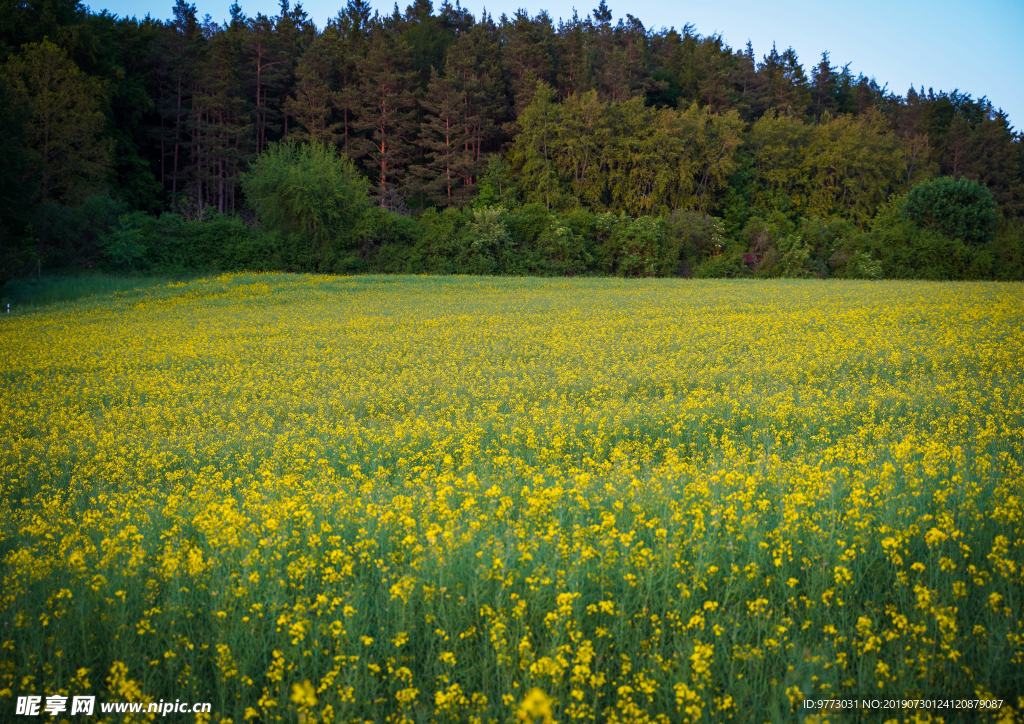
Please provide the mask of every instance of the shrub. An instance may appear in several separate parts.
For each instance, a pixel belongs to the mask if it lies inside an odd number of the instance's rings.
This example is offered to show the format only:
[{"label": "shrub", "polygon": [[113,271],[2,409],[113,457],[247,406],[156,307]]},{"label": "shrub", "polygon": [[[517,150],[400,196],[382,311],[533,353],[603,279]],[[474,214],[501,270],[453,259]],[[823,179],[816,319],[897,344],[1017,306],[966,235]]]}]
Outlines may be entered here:
[{"label": "shrub", "polygon": [[[421,223],[412,217],[395,213],[378,206],[372,206],[360,219],[354,231],[355,246],[348,254],[339,256],[335,271],[339,273],[354,273],[360,271],[373,270],[391,273],[449,273],[446,269],[433,269],[434,253],[420,242],[431,234],[424,232],[432,226],[431,220],[438,217],[436,210],[427,210]],[[448,250],[441,250],[440,256],[444,260],[448,255]]]},{"label": "shrub", "polygon": [[726,246],[724,223],[721,219],[693,211],[683,210],[675,210],[667,218],[657,272],[659,276],[688,276],[691,268],[710,256],[719,254]]},{"label": "shrub", "polygon": [[693,277],[700,279],[717,278],[736,278],[752,276],[751,270],[744,264],[741,250],[733,248],[727,250],[721,254],[705,261],[696,267],[693,272]]},{"label": "shrub", "polygon": [[630,223],[620,225],[613,234],[612,240],[617,252],[616,273],[620,276],[634,277],[655,275],[667,223],[662,219],[646,216],[634,220]]},{"label": "shrub", "polygon": [[969,245],[977,245],[990,241],[994,236],[998,220],[997,205],[986,186],[963,178],[955,180],[949,177],[942,177],[926,181],[916,186],[907,194],[900,210],[901,216],[923,228],[937,232],[947,237],[958,239]]}]

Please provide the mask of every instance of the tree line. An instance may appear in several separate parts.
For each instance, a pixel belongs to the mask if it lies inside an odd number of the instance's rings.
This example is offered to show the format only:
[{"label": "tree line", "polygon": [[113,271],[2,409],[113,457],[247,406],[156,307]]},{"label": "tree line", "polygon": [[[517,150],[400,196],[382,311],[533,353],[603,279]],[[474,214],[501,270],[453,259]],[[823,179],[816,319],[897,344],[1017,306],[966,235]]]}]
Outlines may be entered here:
[{"label": "tree line", "polygon": [[[179,217],[175,224],[206,224],[223,215],[223,224],[286,231],[259,216],[251,176],[269,152],[300,167],[300,144],[349,164],[364,183],[368,206],[406,219],[384,221],[376,210],[358,234],[353,220],[329,243],[346,250],[343,269],[383,269],[433,228],[431,219],[460,219],[455,226],[514,224],[510,220],[527,207],[544,216],[550,229],[572,229],[567,217],[602,219],[609,213],[619,221],[583,224],[596,251],[612,226],[625,228],[642,219],[660,240],[685,217],[687,227],[705,229],[692,257],[673,264],[582,265],[574,273],[691,273],[695,268],[769,273],[772,258],[782,258],[801,228],[841,224],[846,245],[862,238],[857,252],[891,274],[879,245],[897,216],[902,225],[907,197],[915,188],[941,178],[962,184],[928,187],[982,205],[991,197],[997,213],[982,235],[1002,245],[993,263],[963,262],[981,247],[956,235],[961,261],[951,275],[1012,276],[1021,263],[1017,245],[1024,210],[1024,144],[1005,115],[984,97],[912,88],[900,96],[824,54],[806,69],[794,51],[731,49],[720,36],[703,36],[688,24],[681,29],[651,29],[630,14],[615,22],[604,0],[586,17],[555,22],[545,13],[477,17],[446,1],[417,0],[402,12],[374,13],[366,0],[350,0],[324,28],[316,28],[300,5],[282,0],[278,15],[248,17],[236,2],[228,21],[198,18],[193,5],[177,0],[167,21],[92,13],[73,0],[0,0],[0,120],[9,131],[0,142],[0,231],[6,277],[33,260],[70,267],[138,261],[124,229],[150,227],[162,213]],[[801,269],[819,275],[835,272],[836,249],[810,249]],[[266,244],[275,248],[328,243],[316,235]],[[257,265],[312,268],[265,254]],[[473,268],[515,274],[523,265],[497,263]],[[180,261],[181,266],[219,259],[213,250]],[[521,252],[533,242],[511,235],[508,248]],[[982,187],[988,195],[979,202],[962,182]],[[393,238],[378,238],[382,228],[407,230]],[[552,257],[543,269],[568,271]],[[939,231],[916,221],[922,235]],[[918,236],[909,245],[932,248]]]}]

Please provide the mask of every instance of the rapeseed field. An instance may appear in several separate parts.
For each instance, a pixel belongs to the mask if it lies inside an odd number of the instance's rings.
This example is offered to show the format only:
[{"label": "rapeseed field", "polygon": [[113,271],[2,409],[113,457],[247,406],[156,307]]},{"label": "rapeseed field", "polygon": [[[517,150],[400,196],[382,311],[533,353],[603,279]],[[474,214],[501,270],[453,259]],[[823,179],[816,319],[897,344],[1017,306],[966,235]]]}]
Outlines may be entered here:
[{"label": "rapeseed field", "polygon": [[[0,319],[0,574],[0,719],[11,720],[18,696],[91,695],[102,701],[209,701],[212,711],[186,718],[214,722],[390,722],[1021,721],[1024,700],[1024,287],[1009,284],[343,277],[234,274],[20,311]],[[903,701],[887,710],[807,710],[802,702],[819,699]],[[922,708],[911,700],[1003,700],[996,710]],[[106,717],[111,721],[164,720],[142,713]]]}]

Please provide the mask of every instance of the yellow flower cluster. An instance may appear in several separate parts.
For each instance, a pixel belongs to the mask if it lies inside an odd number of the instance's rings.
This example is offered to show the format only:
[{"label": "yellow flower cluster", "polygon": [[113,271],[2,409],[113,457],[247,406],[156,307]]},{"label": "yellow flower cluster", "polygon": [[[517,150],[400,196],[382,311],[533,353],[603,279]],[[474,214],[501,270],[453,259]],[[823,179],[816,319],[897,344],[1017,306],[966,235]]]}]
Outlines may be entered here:
[{"label": "yellow flower cluster", "polygon": [[[0,319],[0,597],[0,707],[11,712],[17,695],[94,694],[99,700],[210,701],[218,722],[633,722],[754,721],[801,716],[804,698],[1004,699],[1001,709],[968,714],[1012,722],[1024,705],[1024,386],[1024,289],[1020,285],[639,280],[320,277],[238,274],[63,304]],[[877,711],[881,718],[955,720],[955,712]]]}]

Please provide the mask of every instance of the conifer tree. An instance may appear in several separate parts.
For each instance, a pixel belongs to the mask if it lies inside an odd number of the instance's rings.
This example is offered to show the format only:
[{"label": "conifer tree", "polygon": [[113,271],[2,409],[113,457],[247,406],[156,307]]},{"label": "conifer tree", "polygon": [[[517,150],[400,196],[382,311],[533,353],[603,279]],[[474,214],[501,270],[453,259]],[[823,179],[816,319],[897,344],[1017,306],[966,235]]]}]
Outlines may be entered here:
[{"label": "conifer tree", "polygon": [[297,140],[312,140],[329,145],[334,143],[339,134],[340,124],[332,121],[334,109],[337,104],[337,95],[332,88],[333,74],[332,57],[322,37],[313,41],[298,63],[293,94],[284,102],[283,111],[297,121],[297,127],[293,134]]},{"label": "conifer tree", "polygon": [[811,112],[814,117],[819,119],[826,113],[833,112],[838,106],[839,87],[838,83],[839,79],[836,67],[831,64],[828,51],[824,51],[818,64],[811,69]]},{"label": "conifer tree", "polygon": [[500,25],[503,64],[513,101],[514,112],[517,116],[531,102],[538,80],[550,85],[555,82],[554,61],[555,32],[550,18],[544,11],[532,19],[522,10],[518,10],[511,20],[503,14]]},{"label": "conifer tree", "polygon": [[258,14],[248,22],[248,29],[243,57],[245,66],[244,76],[246,80],[247,94],[253,106],[254,140],[256,154],[263,153],[270,141],[278,136],[282,128],[280,102],[288,83],[288,60],[284,52],[280,38],[275,29],[273,19],[262,14]]},{"label": "conifer tree", "polygon": [[422,188],[428,200],[440,206],[458,205],[463,199],[462,189],[465,177],[473,174],[473,150],[465,138],[467,130],[463,115],[464,98],[451,79],[432,70],[431,80],[421,102],[425,112],[420,131],[420,143],[425,152],[425,163],[412,169],[413,173],[424,182]]},{"label": "conifer tree", "polygon": [[572,18],[567,22],[560,22],[558,30],[558,45],[559,67],[557,82],[559,98],[566,98],[576,93],[586,92],[593,87],[593,75],[594,51],[591,27],[582,21],[574,9]]},{"label": "conifer tree", "polygon": [[415,111],[416,99],[412,90],[415,84],[415,74],[411,67],[408,48],[380,24],[375,24],[370,31],[367,54],[359,62],[360,85],[355,130],[362,135],[351,144],[370,171],[376,195],[383,205],[390,189],[400,188],[405,180],[409,164],[415,150],[414,142],[416,138]]},{"label": "conifer tree", "polygon": [[371,17],[371,8],[367,0],[348,0],[346,6],[328,25],[323,34],[322,39],[331,54],[331,60],[336,81],[334,98],[338,119],[342,149],[351,156],[350,141],[354,132],[355,114],[359,104],[358,81],[358,67],[366,52],[367,38]]}]

